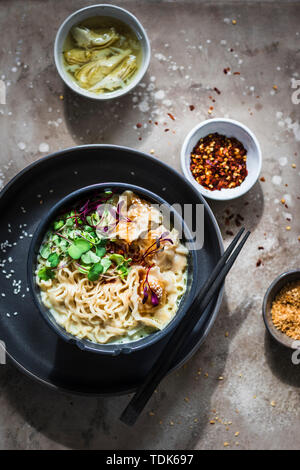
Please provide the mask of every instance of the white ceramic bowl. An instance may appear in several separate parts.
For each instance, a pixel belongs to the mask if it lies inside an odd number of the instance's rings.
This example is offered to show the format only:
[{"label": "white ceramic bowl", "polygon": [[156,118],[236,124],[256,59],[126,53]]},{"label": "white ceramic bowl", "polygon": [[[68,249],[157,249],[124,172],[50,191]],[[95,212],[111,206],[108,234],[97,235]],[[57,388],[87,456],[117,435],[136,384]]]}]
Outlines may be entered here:
[{"label": "white ceramic bowl", "polygon": [[[54,46],[54,57],[56,66],[59,74],[66,85],[79,94],[86,97],[102,101],[108,100],[113,98],[117,98],[127,93],[137,85],[143,77],[149,65],[151,52],[150,43],[146,32],[141,24],[136,17],[126,10],[117,6],[105,4],[99,4],[86,7],[79,10],[70,15],[61,25],[57,33]],[[66,71],[63,65],[63,47],[66,37],[73,26],[89,18],[98,16],[111,17],[121,21],[129,26],[135,33],[142,46],[142,63],[135,76],[128,85],[113,92],[99,94],[91,92],[80,87],[71,77]]]},{"label": "white ceramic bowl", "polygon": [[[205,197],[216,200],[230,200],[239,197],[247,192],[254,185],[258,178],[261,170],[262,159],[260,146],[254,134],[246,126],[239,122],[230,119],[216,118],[215,119],[207,120],[194,127],[186,137],[181,150],[181,164],[182,170],[185,176],[194,187]],[[247,165],[248,175],[239,187],[210,191],[199,184],[194,178],[190,169],[190,155],[196,145],[200,139],[211,133],[217,133],[230,137],[234,137],[242,143],[247,151]]]}]

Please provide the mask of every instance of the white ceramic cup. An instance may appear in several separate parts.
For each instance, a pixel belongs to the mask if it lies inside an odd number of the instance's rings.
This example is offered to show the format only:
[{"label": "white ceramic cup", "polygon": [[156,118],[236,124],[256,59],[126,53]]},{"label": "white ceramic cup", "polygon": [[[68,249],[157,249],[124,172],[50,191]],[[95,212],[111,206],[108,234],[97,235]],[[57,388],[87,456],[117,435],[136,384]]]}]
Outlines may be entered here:
[{"label": "white ceramic cup", "polygon": [[[140,81],[143,77],[149,65],[151,52],[150,43],[147,34],[142,25],[135,16],[126,10],[117,6],[105,4],[99,4],[86,7],[79,10],[70,15],[61,25],[57,33],[54,46],[54,56],[56,67],[61,78],[71,89],[79,94],[92,99],[104,101],[122,96],[132,90]],[[96,17],[111,17],[121,21],[127,25],[133,30],[141,44],[142,50],[142,62],[136,74],[129,84],[123,88],[112,92],[102,93],[103,94],[91,92],[80,87],[72,78],[65,69],[63,63],[63,46],[66,38],[71,28],[85,19]]]},{"label": "white ceramic cup", "polygon": [[[194,187],[206,198],[217,200],[229,200],[237,198],[248,192],[258,179],[261,170],[262,158],[260,146],[258,140],[248,127],[237,121],[223,118],[216,118],[204,121],[192,129],[185,139],[181,151],[181,164],[182,170],[185,176]],[[199,184],[194,178],[190,169],[190,159],[191,153],[200,139],[211,133],[217,133],[229,137],[233,137],[239,140],[243,145],[247,151],[247,166],[248,174],[240,186],[233,188],[210,191]]]}]

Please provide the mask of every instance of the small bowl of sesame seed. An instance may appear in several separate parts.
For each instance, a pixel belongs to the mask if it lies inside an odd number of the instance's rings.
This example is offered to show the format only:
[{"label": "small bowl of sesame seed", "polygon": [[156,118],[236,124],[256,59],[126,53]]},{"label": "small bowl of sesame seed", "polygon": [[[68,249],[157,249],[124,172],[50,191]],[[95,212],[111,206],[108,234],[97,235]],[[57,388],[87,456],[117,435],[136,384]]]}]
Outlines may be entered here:
[{"label": "small bowl of sesame seed", "polygon": [[222,118],[216,118],[202,122],[192,129],[185,139],[181,151],[181,165],[183,173],[190,183],[206,198],[225,201],[237,198],[249,191],[256,182],[260,174],[262,161],[261,150],[258,140],[248,127],[238,121]]},{"label": "small bowl of sesame seed", "polygon": [[281,274],[273,281],[267,290],[263,301],[262,312],[264,321],[266,328],[270,334],[277,342],[286,347],[297,350],[300,346],[300,269],[289,271]]}]

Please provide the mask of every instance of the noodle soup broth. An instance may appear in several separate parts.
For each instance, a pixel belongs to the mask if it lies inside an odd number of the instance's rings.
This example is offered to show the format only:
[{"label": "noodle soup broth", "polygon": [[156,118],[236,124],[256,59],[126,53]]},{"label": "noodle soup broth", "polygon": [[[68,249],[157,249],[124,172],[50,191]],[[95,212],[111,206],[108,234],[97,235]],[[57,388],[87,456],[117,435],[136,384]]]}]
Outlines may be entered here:
[{"label": "noodle soup broth", "polygon": [[68,333],[79,339],[83,339],[98,344],[128,343],[139,340],[165,328],[176,315],[180,302],[187,290],[188,250],[180,240],[178,231],[174,228],[167,228],[161,212],[151,203],[139,195],[131,191],[117,192],[106,190],[75,205],[71,209],[60,214],[51,224],[39,249],[35,277],[43,305],[47,308],[54,321]]},{"label": "noodle soup broth", "polygon": [[135,77],[142,64],[142,48],[141,44],[133,30],[127,25],[118,19],[110,17],[94,17],[85,20],[71,28],[65,40],[63,47],[63,64],[65,69],[72,80],[80,87],[90,92],[98,94],[107,94],[126,87]]}]

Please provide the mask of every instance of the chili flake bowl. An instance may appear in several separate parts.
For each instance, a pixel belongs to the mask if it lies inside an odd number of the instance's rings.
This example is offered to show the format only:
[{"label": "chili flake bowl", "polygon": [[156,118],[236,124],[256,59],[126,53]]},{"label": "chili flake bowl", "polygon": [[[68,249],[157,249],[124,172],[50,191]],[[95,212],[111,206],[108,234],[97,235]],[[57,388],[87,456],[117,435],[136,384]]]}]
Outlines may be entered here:
[{"label": "chili flake bowl", "polygon": [[294,350],[299,348],[299,344],[297,348],[297,340],[290,337],[280,330],[276,328],[273,322],[271,313],[273,301],[274,301],[276,296],[286,284],[296,281],[300,281],[300,270],[290,270],[292,271],[285,272],[279,275],[271,284],[267,290],[263,300],[262,311],[264,323],[267,330],[272,337],[276,341],[280,344],[286,347]]},{"label": "chili flake bowl", "polygon": [[[237,198],[249,191],[256,182],[259,176],[261,170],[262,160],[261,150],[258,140],[248,127],[237,121],[223,118],[216,118],[204,121],[193,128],[186,137],[182,146],[181,153],[181,165],[183,173],[189,182],[206,198],[223,201]],[[234,137],[242,143],[247,152],[247,166],[248,174],[240,186],[233,188],[223,188],[220,190],[208,190],[195,180],[190,169],[191,154],[200,139],[212,133],[218,133],[227,137]]]}]

